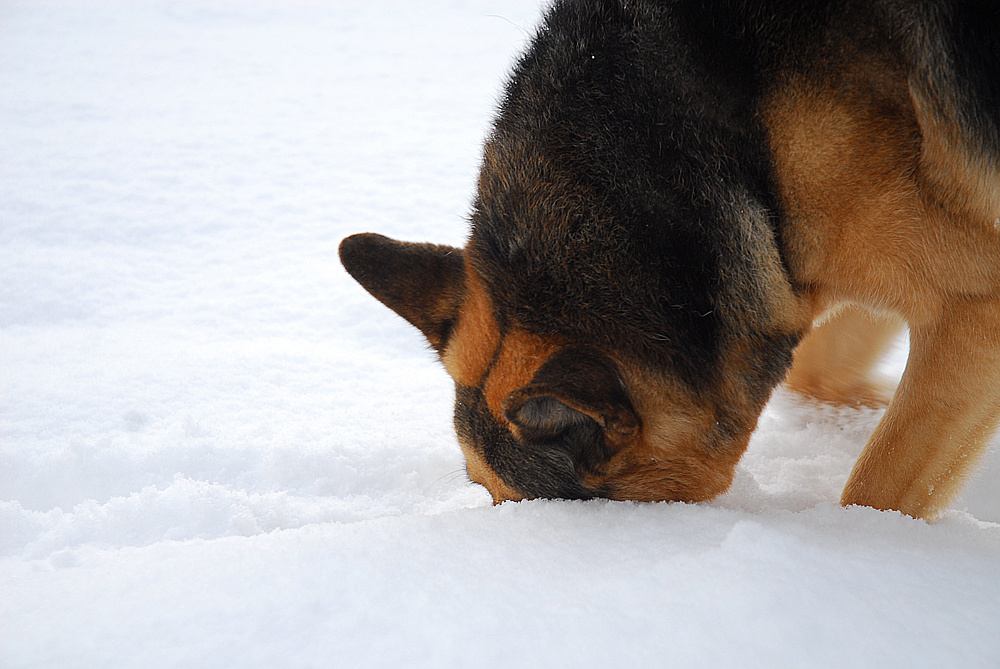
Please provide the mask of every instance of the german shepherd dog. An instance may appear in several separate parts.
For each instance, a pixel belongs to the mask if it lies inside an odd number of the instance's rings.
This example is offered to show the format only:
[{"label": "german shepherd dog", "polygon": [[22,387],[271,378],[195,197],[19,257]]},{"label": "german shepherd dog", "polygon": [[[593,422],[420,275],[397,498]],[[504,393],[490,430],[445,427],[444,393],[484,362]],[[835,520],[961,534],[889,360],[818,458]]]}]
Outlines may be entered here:
[{"label": "german shepherd dog", "polygon": [[[399,242],[374,234],[353,235],[340,244],[341,262],[364,289],[422,331],[456,384],[455,425],[470,479],[487,487],[496,502],[538,497],[702,501],[725,492],[772,390],[783,381],[805,396],[844,404],[890,404],[847,480],[841,501],[931,518],[948,505],[991,438],[1000,417],[1000,3],[989,0],[560,0],[553,5],[509,79],[485,147],[466,248]],[[895,394],[874,380],[871,368],[905,322],[910,332],[909,360]]]}]

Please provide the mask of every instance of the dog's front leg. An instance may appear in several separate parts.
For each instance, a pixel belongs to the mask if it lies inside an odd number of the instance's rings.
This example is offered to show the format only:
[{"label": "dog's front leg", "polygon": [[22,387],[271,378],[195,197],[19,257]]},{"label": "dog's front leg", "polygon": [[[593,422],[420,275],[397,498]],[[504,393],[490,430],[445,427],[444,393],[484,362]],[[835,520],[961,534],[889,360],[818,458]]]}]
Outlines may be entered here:
[{"label": "dog's front leg", "polygon": [[1000,298],[963,297],[949,301],[937,320],[923,325],[911,325],[909,359],[899,386],[882,420],[870,438],[850,476],[840,503],[866,505],[881,509],[894,509],[916,517],[931,518],[941,511],[959,491],[964,478],[988,444],[1000,418]]}]

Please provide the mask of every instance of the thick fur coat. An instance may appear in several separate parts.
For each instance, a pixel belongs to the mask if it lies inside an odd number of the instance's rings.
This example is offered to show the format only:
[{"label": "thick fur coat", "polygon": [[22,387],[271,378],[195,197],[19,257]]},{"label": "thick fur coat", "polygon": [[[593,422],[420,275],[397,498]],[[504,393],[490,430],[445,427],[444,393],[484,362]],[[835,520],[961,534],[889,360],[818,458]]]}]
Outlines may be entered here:
[{"label": "thick fur coat", "polygon": [[486,486],[496,500],[548,497],[700,501],[724,493],[771,391],[784,379],[793,389],[818,400],[869,405],[887,401],[892,392],[871,376],[871,367],[904,322],[910,327],[912,351],[901,383],[849,479],[842,501],[932,517],[954,496],[1000,419],[1000,36],[1000,6],[990,2],[904,1],[573,0],[555,3],[512,73],[485,150],[466,249],[398,242],[371,234],[351,236],[341,244],[342,263],[368,291],[423,331],[456,383],[455,425],[471,479]]}]

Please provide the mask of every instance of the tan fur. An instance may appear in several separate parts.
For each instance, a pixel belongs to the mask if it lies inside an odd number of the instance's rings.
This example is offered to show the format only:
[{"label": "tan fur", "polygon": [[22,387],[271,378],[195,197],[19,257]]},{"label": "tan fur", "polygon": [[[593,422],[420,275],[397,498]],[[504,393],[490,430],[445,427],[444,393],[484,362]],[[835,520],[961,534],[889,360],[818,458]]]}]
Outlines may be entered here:
[{"label": "tan fur", "polygon": [[466,460],[466,470],[470,480],[483,486],[489,491],[494,501],[494,506],[505,501],[520,501],[524,497],[504,482],[487,464],[480,453],[474,448],[467,444],[460,438],[459,443]]},{"label": "tan fur", "polygon": [[[468,295],[459,315],[457,324],[447,347],[442,355],[442,362],[450,375],[457,383],[476,388],[482,383],[501,341],[499,329],[492,312],[492,306],[486,293],[474,273],[468,272]],[[476,448],[467,443],[460,436],[459,443],[465,457],[467,474],[470,480],[484,486],[492,495],[495,505],[507,500],[519,501],[522,497],[492,471]]]},{"label": "tan fur", "polygon": [[492,305],[476,274],[467,271],[468,295],[459,315],[451,340],[442,355],[442,361],[450,376],[458,383],[472,387],[478,387],[482,382],[491,361],[500,344],[499,328],[493,315]]},{"label": "tan fur", "polygon": [[956,123],[947,121],[931,111],[931,106],[916,86],[911,86],[911,93],[915,114],[923,133],[923,140],[920,159],[923,187],[933,194],[935,200],[962,213],[962,218],[967,220],[988,238],[995,239],[1000,236],[1000,171],[996,165],[991,165],[983,158],[974,156],[961,148],[963,143]]},{"label": "tan fur", "polygon": [[[957,133],[923,110],[903,78],[886,69],[853,86],[819,89],[793,79],[775,90],[766,110],[784,205],[791,216],[786,241],[793,278],[810,289],[817,312],[844,299],[901,315],[911,328],[911,352],[903,380],[850,477],[841,502],[897,510],[919,517],[932,517],[946,506],[981,453],[1000,418],[1000,236],[990,217],[996,215],[1000,181],[995,173],[958,147]],[[804,342],[788,378],[793,388],[828,399],[851,402],[871,399],[862,379],[892,328],[887,324],[862,325],[858,340],[844,342],[844,331],[859,324],[852,315],[853,324],[833,320]],[[831,373],[833,359],[843,371]]]},{"label": "tan fur", "polygon": [[[493,314],[493,305],[474,272],[468,271],[469,291],[451,339],[442,356],[442,362],[452,378],[458,383],[472,387],[482,387],[491,413],[499,420],[513,428],[506,419],[502,410],[503,400],[513,391],[527,384],[556,348],[558,344],[518,331],[502,336]],[[524,497],[494,473],[477,450],[459,439],[466,461],[466,466],[469,479],[486,487],[497,504],[507,500],[518,501]]]},{"label": "tan fur", "polygon": [[885,109],[863,100],[846,99],[836,90],[812,90],[803,82],[793,82],[778,93],[767,110],[780,187],[791,228],[786,238],[793,277],[813,288],[816,299],[828,302],[859,297],[866,303],[906,313],[911,318],[929,319],[939,306],[923,266],[929,241],[921,221],[922,206],[915,180],[919,151],[919,130],[898,95],[884,101]]},{"label": "tan fur", "polygon": [[558,343],[519,330],[515,330],[506,334],[503,340],[498,358],[483,386],[483,391],[487,405],[497,419],[509,425],[502,409],[504,399],[512,392],[528,384],[538,370],[559,347]]},{"label": "tan fur", "polygon": [[663,376],[651,377],[648,372],[626,364],[621,366],[623,376],[638,414],[644,418],[643,430],[638,438],[609,462],[601,476],[588,478],[587,484],[593,487],[609,486],[611,499],[644,501],[679,500],[694,502],[711,499],[725,491],[731,484],[735,467],[749,440],[749,432],[740,448],[720,448],[704,440],[715,417],[709,408],[695,404],[689,393],[668,378]]},{"label": "tan fur", "polygon": [[912,328],[910,357],[899,388],[885,416],[866,446],[848,481],[842,500],[844,504],[862,504],[884,509],[895,509],[919,517],[932,517],[945,507],[987,443],[1000,417],[1000,298],[956,298],[945,309],[941,319],[932,325]]},{"label": "tan fur", "polygon": [[876,408],[887,405],[894,391],[894,385],[888,379],[877,376],[873,370],[882,355],[898,336],[904,325],[899,318],[886,314],[877,314],[853,305],[846,305],[829,315],[808,334],[795,350],[793,366],[785,381],[786,386],[805,396],[822,402]]}]

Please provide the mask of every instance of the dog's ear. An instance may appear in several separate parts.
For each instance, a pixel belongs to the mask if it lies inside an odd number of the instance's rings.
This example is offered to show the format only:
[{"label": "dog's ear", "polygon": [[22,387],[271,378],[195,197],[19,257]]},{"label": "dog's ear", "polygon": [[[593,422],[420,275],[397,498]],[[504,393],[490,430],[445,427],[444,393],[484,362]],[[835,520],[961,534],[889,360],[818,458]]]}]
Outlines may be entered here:
[{"label": "dog's ear", "polygon": [[376,298],[420,330],[438,352],[442,351],[464,299],[466,287],[463,253],[461,249],[437,245],[401,242],[373,233],[362,233],[345,238],[340,244],[339,253],[342,264],[351,276]]},{"label": "dog's ear", "polygon": [[522,440],[530,442],[558,444],[570,452],[577,464],[592,469],[604,462],[638,435],[641,423],[630,402],[623,382],[612,362],[598,352],[581,347],[569,347],[557,353],[540,368],[530,383],[510,393],[503,402],[502,409],[506,418],[515,425]]}]

